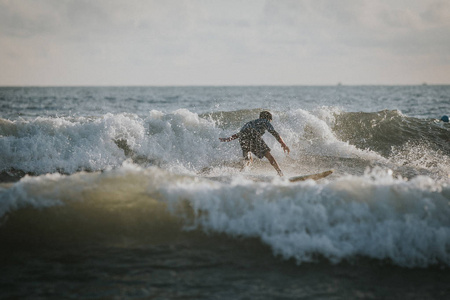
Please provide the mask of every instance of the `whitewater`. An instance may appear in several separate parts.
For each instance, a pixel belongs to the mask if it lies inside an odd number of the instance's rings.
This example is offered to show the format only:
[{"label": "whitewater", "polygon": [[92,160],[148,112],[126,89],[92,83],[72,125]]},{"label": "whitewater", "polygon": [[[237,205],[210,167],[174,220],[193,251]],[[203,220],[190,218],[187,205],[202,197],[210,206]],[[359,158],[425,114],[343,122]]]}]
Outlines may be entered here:
[{"label": "whitewater", "polygon": [[[2,292],[5,297],[35,296],[106,297],[117,295],[117,288],[106,288],[113,278],[106,265],[123,266],[115,271],[126,298],[172,295],[177,291],[182,295],[205,299],[214,294],[223,299],[245,295],[246,290],[277,278],[269,294],[294,299],[303,294],[312,299],[353,296],[348,291],[358,284],[363,287],[363,298],[398,298],[407,282],[390,283],[375,293],[369,286],[380,283],[377,278],[356,279],[368,273],[398,274],[414,282],[425,276],[430,277],[414,291],[419,296],[435,300],[450,291],[444,283],[450,276],[450,125],[439,120],[450,113],[450,86],[268,87],[118,87],[0,88],[0,235],[3,259],[17,261],[32,257],[29,263],[23,263],[24,278],[31,279],[37,263],[51,269],[37,281],[48,290],[34,290],[31,282],[24,293],[16,284]],[[244,123],[258,117],[260,110],[270,110],[274,116],[272,123],[292,151],[287,156],[270,133],[263,136],[286,177],[280,178],[266,159],[256,159],[251,167],[241,170],[242,156],[238,141],[222,143],[218,139],[236,133]],[[76,261],[81,273],[90,278],[103,277],[82,288],[83,277],[70,279],[67,256]],[[332,176],[316,181],[288,182],[290,176],[321,172],[334,169]],[[296,292],[286,286],[287,282],[298,279],[308,272],[315,275]],[[205,289],[193,288],[173,273],[204,279]],[[330,293],[318,294],[305,286],[324,286]],[[57,273],[64,278],[66,290],[52,281]],[[265,263],[270,266],[270,275],[257,275]],[[229,290],[218,288],[217,282],[229,279]],[[18,266],[7,262],[6,269],[14,273]],[[245,283],[232,279],[241,270]],[[350,289],[332,287],[336,279]],[[3,277],[2,284],[9,286],[14,279]],[[147,268],[136,267],[145,260]],[[151,281],[147,272],[154,272]]]}]

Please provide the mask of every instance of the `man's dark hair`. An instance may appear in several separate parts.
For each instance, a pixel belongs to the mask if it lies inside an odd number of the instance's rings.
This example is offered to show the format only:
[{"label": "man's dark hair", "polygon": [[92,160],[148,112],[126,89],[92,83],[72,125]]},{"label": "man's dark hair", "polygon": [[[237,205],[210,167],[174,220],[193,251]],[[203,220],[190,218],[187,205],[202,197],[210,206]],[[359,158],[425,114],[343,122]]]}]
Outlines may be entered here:
[{"label": "man's dark hair", "polygon": [[268,111],[262,111],[260,114],[259,118],[270,120],[272,120],[272,114]]}]

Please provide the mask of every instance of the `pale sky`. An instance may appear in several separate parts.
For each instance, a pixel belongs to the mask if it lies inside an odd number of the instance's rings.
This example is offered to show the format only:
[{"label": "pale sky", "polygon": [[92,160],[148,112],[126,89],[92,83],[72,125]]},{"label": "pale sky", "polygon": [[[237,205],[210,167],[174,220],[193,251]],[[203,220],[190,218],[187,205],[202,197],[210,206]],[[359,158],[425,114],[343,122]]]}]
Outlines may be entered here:
[{"label": "pale sky", "polygon": [[450,84],[450,0],[198,0],[0,0],[0,85],[42,85],[46,86],[77,85],[334,85],[340,82],[348,85],[371,84]]}]

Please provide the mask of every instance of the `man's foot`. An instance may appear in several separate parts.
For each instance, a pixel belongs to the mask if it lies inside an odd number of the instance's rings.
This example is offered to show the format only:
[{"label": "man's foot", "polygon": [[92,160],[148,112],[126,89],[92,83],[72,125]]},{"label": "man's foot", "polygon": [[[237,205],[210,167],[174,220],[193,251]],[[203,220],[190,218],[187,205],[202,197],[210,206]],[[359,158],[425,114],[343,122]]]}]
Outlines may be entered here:
[{"label": "man's foot", "polygon": [[251,154],[252,153],[248,153],[248,156],[243,159],[243,165],[240,171],[242,172],[243,171],[249,168],[250,167],[251,167],[253,160]]}]

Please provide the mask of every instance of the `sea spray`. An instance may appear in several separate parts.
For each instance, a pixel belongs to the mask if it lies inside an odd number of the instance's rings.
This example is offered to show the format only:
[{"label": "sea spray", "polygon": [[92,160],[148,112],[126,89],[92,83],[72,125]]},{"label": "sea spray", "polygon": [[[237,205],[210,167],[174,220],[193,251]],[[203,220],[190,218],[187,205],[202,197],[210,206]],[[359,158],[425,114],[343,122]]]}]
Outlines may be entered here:
[{"label": "sea spray", "polygon": [[169,200],[174,201],[189,200],[196,214],[196,225],[207,231],[245,237],[258,237],[273,248],[274,253],[286,258],[295,258],[299,263],[313,260],[323,256],[334,262],[352,259],[356,257],[367,257],[382,260],[388,260],[397,265],[409,267],[425,267],[438,264],[450,266],[450,222],[447,217],[450,212],[450,187],[445,184],[441,185],[426,177],[417,177],[410,181],[400,178],[393,178],[391,172],[376,170],[361,177],[345,176],[331,182],[319,184],[311,181],[304,183],[292,185],[285,182],[259,183],[251,183],[244,181],[235,181],[228,185],[205,185],[180,184],[171,187],[166,193]]},{"label": "sea spray", "polygon": [[[156,168],[144,169],[130,163],[120,168],[102,173],[81,173],[69,176],[57,175],[45,175],[37,177],[26,177],[9,188],[0,189],[2,216],[13,216],[29,209],[51,213],[53,207],[67,207],[75,228],[85,226],[76,222],[99,223],[113,237],[121,234],[107,227],[115,228],[121,223],[122,232],[151,232],[153,224],[143,220],[154,217],[154,204],[160,203],[163,210],[179,220],[186,230],[199,229],[216,234],[226,234],[233,237],[258,238],[272,248],[275,255],[296,259],[298,263],[313,261],[322,256],[334,262],[362,257],[392,261],[395,265],[411,267],[424,267],[440,264],[450,266],[450,220],[450,189],[448,184],[439,184],[430,178],[423,176],[408,180],[393,177],[391,172],[378,169],[367,171],[364,176],[343,176],[332,181],[293,183],[275,177],[272,182],[257,182],[238,176],[228,183],[196,178],[190,175],[176,175]],[[127,221],[130,217],[142,221],[139,223]],[[60,226],[63,221],[56,219],[54,226]],[[85,231],[97,232],[97,228],[91,227]],[[39,224],[32,225],[33,221],[27,220],[29,224],[39,229]],[[102,215],[103,221],[92,219]],[[33,235],[45,234],[33,231]],[[160,223],[161,231],[166,225]],[[94,210],[95,214],[87,213]]]}]

